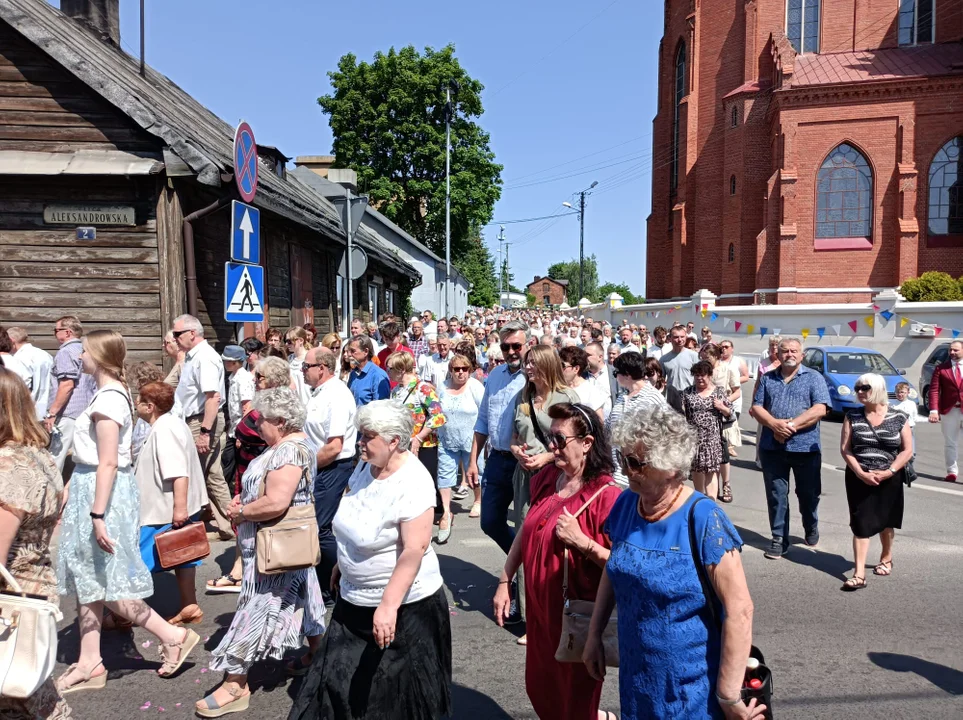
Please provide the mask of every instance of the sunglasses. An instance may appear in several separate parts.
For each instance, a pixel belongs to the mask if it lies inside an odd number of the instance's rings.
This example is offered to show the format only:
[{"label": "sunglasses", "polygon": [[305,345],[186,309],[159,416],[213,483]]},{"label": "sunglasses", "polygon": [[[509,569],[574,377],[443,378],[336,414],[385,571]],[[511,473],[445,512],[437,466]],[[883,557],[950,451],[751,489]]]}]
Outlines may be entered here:
[{"label": "sunglasses", "polygon": [[459,373],[463,372],[467,373],[471,371],[469,367],[451,367],[450,369],[452,373]]},{"label": "sunglasses", "polygon": [[192,330],[188,329],[184,329],[186,330],[177,331],[173,331],[172,334],[173,338],[178,338],[182,335],[188,332],[192,332]]},{"label": "sunglasses", "polygon": [[255,372],[254,375],[255,381],[258,382],[263,379],[265,378],[262,374]]},{"label": "sunglasses", "polygon": [[872,387],[869,385],[855,385],[854,388],[855,392],[868,392],[872,390]]},{"label": "sunglasses", "polygon": [[555,447],[560,451],[565,449],[569,440],[583,437],[578,435],[566,436],[560,433],[550,433],[548,436],[549,444]]},{"label": "sunglasses", "polygon": [[500,348],[503,353],[511,352],[519,352],[524,347],[524,343],[500,343]]},{"label": "sunglasses", "polygon": [[616,451],[617,460],[624,471],[629,471],[638,472],[645,468],[649,463],[629,455],[625,455],[620,451]]},{"label": "sunglasses", "polygon": [[304,372],[311,368],[317,367],[321,367],[324,365],[320,363],[303,363],[301,368],[303,373]]}]

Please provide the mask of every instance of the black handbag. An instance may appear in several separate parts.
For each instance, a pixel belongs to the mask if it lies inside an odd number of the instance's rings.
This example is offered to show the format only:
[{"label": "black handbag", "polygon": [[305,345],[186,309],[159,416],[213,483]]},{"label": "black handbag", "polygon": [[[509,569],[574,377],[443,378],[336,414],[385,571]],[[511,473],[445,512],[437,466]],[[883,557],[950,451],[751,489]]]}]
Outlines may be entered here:
[{"label": "black handbag", "polygon": [[[717,609],[718,598],[710,582],[707,571],[699,550],[701,546],[697,539],[694,524],[694,511],[697,504],[709,498],[699,498],[691,504],[687,519],[690,549],[706,601],[706,606],[709,617],[710,626],[718,629],[721,638],[722,630],[722,620]],[[772,673],[766,665],[763,654],[754,644],[750,650],[749,656],[759,661],[759,667],[754,672],[754,676],[761,680],[763,686],[758,689],[742,688],[741,693],[743,701],[747,703],[753,698],[757,699],[757,704],[766,704],[766,709],[763,716],[768,720],[772,720],[772,702],[773,686]]]}]

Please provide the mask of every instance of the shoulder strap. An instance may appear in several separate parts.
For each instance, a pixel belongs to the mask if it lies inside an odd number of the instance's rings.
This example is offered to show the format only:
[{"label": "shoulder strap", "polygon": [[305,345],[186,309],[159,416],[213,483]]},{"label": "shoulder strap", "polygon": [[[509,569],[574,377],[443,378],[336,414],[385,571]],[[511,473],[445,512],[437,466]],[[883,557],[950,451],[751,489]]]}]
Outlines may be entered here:
[{"label": "shoulder strap", "polygon": [[690,545],[690,550],[706,601],[706,606],[712,625],[722,631],[722,621],[716,609],[717,597],[709,579],[707,570],[701,556],[700,545],[697,538],[694,522],[696,504],[709,498],[703,497],[695,500],[690,507],[688,514],[688,530]]},{"label": "shoulder strap", "polygon": [[131,414],[131,418],[133,424],[134,421],[133,412],[133,408],[131,400],[127,393],[119,389],[118,388],[105,388],[100,392],[114,392],[122,395],[127,403]]},{"label": "shoulder strap", "polygon": [[536,411],[534,407],[532,394],[529,394],[528,403],[530,412],[530,416],[535,434],[538,439],[546,450],[547,451],[549,447],[549,443],[544,434],[538,421]]},{"label": "shoulder strap", "polygon": [[[563,555],[563,578],[562,585],[563,599],[569,598],[567,594],[569,574],[568,566],[569,554],[568,546],[565,544]],[[616,485],[614,481],[605,484],[594,493],[579,509],[572,517],[578,518],[600,494],[607,488]]]}]

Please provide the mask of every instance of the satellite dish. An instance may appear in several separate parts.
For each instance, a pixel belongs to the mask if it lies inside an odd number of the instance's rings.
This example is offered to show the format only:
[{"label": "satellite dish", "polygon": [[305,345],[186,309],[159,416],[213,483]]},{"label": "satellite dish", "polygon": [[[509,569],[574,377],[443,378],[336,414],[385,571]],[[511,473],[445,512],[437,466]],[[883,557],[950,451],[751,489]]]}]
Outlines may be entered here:
[{"label": "satellite dish", "polygon": [[[368,264],[368,257],[364,249],[356,245],[352,245],[351,268],[352,275],[351,280],[357,280],[365,274]],[[338,271],[339,277],[346,277],[346,250],[342,255]]]}]

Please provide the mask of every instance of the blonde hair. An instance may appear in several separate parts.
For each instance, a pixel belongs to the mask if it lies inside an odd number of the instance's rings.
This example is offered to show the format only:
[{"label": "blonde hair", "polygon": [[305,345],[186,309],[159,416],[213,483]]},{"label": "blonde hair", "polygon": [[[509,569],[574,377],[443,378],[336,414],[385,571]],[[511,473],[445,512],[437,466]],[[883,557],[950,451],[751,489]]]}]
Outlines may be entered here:
[{"label": "blonde hair", "polygon": [[414,371],[414,360],[412,355],[404,351],[401,351],[390,354],[387,358],[385,363],[386,369],[397,372],[410,373]]},{"label": "blonde hair", "polygon": [[0,446],[15,444],[38,448],[46,448],[49,442],[49,436],[37,420],[34,402],[24,381],[15,373],[0,365]]},{"label": "blonde hair", "polygon": [[332,332],[323,336],[321,341],[321,345],[326,348],[330,349],[336,344],[341,345],[341,339],[338,333]]},{"label": "blonde hair", "polygon": [[886,381],[881,375],[874,373],[867,373],[858,377],[853,386],[866,385],[870,386],[871,390],[867,399],[868,403],[884,405],[888,403],[888,394]]},{"label": "blonde hair", "polygon": [[287,339],[293,339],[298,338],[302,340],[305,349],[310,349],[314,347],[311,342],[307,331],[302,327],[291,327],[286,332],[284,336]]},{"label": "blonde hair", "polygon": [[[544,377],[550,391],[557,391],[567,387],[562,374],[562,366],[558,353],[553,347],[545,345],[537,345],[529,348],[525,356],[525,362],[531,361],[540,374]],[[530,380],[526,385],[522,395],[522,399],[526,404],[534,394],[534,383]]]},{"label": "blonde hair", "polygon": [[91,357],[98,367],[117,379],[126,384],[126,377],[125,366],[127,351],[126,342],[121,334],[113,330],[94,330],[83,338],[84,351]]}]

